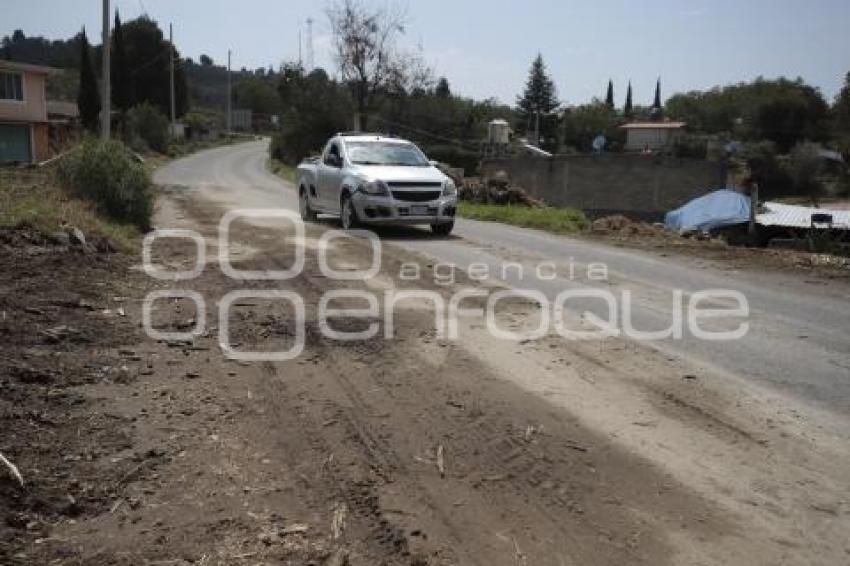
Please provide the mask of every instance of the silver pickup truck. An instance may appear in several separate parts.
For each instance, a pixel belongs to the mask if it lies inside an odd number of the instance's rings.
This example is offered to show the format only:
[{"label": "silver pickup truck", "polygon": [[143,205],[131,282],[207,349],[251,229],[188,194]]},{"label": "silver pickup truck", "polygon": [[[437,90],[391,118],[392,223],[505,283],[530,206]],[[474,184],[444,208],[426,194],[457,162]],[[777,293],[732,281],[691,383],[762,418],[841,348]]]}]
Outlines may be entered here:
[{"label": "silver pickup truck", "polygon": [[340,133],[328,140],[321,156],[303,161],[298,167],[298,186],[301,217],[306,221],[314,221],[319,213],[338,215],[345,230],[367,224],[429,224],[435,234],[445,236],[452,232],[457,206],[457,190],[454,182],[434,165],[417,146],[406,140],[378,134]]}]

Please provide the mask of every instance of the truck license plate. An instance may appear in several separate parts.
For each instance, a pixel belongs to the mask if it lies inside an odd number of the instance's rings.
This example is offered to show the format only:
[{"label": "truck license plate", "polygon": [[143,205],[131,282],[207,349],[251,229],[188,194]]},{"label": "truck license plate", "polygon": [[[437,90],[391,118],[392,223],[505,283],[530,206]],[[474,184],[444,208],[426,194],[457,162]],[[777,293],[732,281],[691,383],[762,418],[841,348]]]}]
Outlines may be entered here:
[{"label": "truck license plate", "polygon": [[418,216],[422,216],[427,215],[427,206],[412,206],[411,209],[411,215]]}]

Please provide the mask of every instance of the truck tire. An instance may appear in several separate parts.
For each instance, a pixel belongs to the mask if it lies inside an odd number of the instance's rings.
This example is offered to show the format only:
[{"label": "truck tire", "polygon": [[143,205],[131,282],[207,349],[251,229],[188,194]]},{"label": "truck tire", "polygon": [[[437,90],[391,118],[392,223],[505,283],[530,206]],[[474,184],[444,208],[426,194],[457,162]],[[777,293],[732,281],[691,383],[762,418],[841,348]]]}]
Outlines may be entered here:
[{"label": "truck tire", "polygon": [[361,227],[361,223],[354,206],[350,195],[347,193],[342,196],[340,211],[340,219],[342,227],[345,230],[359,229]]},{"label": "truck tire", "polygon": [[308,193],[306,189],[302,188],[299,195],[299,211],[302,220],[306,222],[315,222],[317,219],[317,214],[310,206]]},{"label": "truck tire", "polygon": [[449,235],[452,231],[454,227],[454,221],[446,223],[436,223],[431,225],[432,231],[435,235],[445,237]]}]

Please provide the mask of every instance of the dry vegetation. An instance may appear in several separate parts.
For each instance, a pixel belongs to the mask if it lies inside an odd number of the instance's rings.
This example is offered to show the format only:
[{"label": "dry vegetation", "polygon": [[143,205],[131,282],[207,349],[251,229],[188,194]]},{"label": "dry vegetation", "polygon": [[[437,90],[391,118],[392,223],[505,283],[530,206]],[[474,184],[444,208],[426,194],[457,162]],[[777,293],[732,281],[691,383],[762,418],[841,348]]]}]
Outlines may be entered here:
[{"label": "dry vegetation", "polygon": [[140,234],[136,227],[111,221],[97,214],[93,204],[71,196],[58,185],[54,171],[50,168],[37,170],[29,169],[0,169],[0,229],[14,229],[27,228],[47,237],[74,227],[78,228],[85,234],[92,237],[108,239],[121,249],[129,250],[134,248]]}]

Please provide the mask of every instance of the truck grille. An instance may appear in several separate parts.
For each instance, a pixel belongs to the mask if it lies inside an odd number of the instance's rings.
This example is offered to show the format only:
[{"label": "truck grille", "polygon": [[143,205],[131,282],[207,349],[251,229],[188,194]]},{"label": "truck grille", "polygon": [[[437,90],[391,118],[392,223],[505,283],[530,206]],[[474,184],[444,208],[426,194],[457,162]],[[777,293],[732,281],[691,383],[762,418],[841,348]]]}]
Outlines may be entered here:
[{"label": "truck grille", "polygon": [[419,189],[428,188],[442,188],[442,183],[438,181],[388,181],[388,186],[393,189],[398,188],[415,188]]},{"label": "truck grille", "polygon": [[392,191],[393,197],[398,200],[408,202],[426,202],[438,199],[440,197],[441,191]]}]

